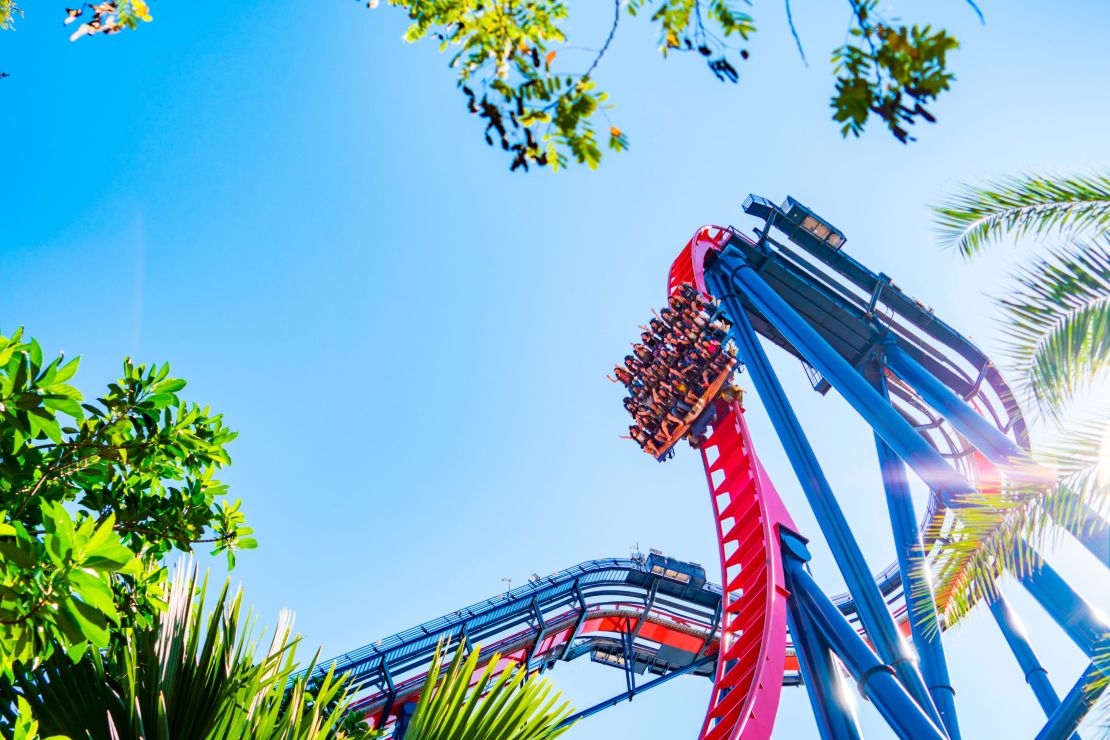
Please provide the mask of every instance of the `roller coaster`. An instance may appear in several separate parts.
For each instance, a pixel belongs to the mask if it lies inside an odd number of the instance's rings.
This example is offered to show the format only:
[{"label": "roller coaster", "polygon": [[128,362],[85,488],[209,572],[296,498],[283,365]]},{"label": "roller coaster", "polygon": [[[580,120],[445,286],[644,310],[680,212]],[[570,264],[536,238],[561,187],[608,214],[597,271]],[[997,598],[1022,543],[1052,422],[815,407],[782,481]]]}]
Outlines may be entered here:
[{"label": "roller coaster", "polygon": [[[575,722],[684,674],[710,679],[709,704],[697,737],[709,740],[770,738],[783,686],[805,687],[821,738],[860,737],[850,697],[837,688],[846,674],[899,737],[957,740],[961,735],[943,644],[943,608],[953,592],[937,592],[918,566],[923,557],[935,575],[960,565],[941,545],[969,511],[983,517],[982,493],[1006,486],[1050,486],[1049,473],[1034,462],[1026,420],[1016,399],[995,365],[974,345],[881,273],[874,273],[844,252],[845,234],[792,197],[779,204],[752,194],[742,210],[762,222],[749,237],[733,227],[703,226],[681,250],[668,273],[667,295],[696,292],[725,318],[730,346],[758,393],[849,591],[830,599],[815,582],[809,550],[755,453],[740,394],[722,393],[722,377],[711,383],[683,421],[642,448],[665,460],[685,438],[703,459],[719,559],[720,586],[709,582],[705,567],[657,553],[582,563],[340,656],[335,661],[338,672],[350,672],[359,697],[351,709],[401,739],[436,646],[483,646],[482,657],[498,660],[497,671],[525,665],[531,675],[581,657],[624,671],[625,691],[570,718]],[[869,568],[801,425],[766,355],[765,341],[798,358],[816,393],[837,392],[873,430],[882,488],[898,560],[874,576]],[[977,594],[986,603],[1046,718],[1037,740],[1075,737],[1078,725],[1100,696],[1095,679],[1108,669],[1098,657],[1110,649],[1110,624],[1023,540],[1014,547],[1034,565],[1016,579],[1092,662],[1062,699],[1055,691],[1014,610],[998,584]],[[1078,501],[1068,531],[1104,565],[1110,565],[1110,525]],[[911,471],[929,488],[928,505],[919,519],[910,492]]]}]

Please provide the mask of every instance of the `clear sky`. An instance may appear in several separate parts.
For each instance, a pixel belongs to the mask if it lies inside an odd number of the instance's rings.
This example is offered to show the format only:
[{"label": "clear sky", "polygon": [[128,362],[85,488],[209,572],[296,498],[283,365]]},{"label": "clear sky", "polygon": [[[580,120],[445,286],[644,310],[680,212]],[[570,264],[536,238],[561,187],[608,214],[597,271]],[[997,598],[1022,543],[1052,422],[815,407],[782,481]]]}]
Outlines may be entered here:
[{"label": "clear sky", "polygon": [[[603,378],[662,296],[667,266],[703,222],[751,226],[738,207],[750,191],[778,200],[791,193],[842,228],[851,254],[893,279],[991,352],[1000,346],[986,293],[1000,290],[1016,253],[1005,250],[969,265],[932,243],[927,207],[963,180],[1030,170],[1085,168],[1107,160],[1110,5],[1100,2],[983,2],[985,27],[962,1],[899,3],[894,12],[947,26],[964,44],[951,60],[959,80],[934,108],[941,122],[917,131],[920,141],[907,148],[879,130],[843,141],[829,118],[830,71],[825,61],[848,25],[845,2],[793,3],[811,65],[805,68],[793,47],[780,4],[757,3],[759,30],[739,87],[723,86],[693,57],[657,58],[654,33],[642,20],[625,24],[596,77],[613,95],[612,119],[631,137],[632,151],[607,158],[599,172],[510,174],[500,154],[488,149],[434,46],[402,44],[403,13],[347,0],[151,4],[156,20],[138,32],[67,43],[60,1],[29,2],[17,33],[0,36],[3,172],[0,182],[0,320],[5,331],[21,323],[48,348],[84,356],[81,384],[89,393],[114,377],[123,355],[172,363],[192,398],[220,409],[240,432],[227,476],[263,543],[234,571],[267,623],[289,605],[309,645],[337,654],[491,595],[505,584],[596,557],[626,555],[634,543],[711,565],[716,554],[698,457],[689,451],[660,466],[617,437],[626,424],[618,390]],[[775,360],[874,571],[894,559],[869,433],[839,399],[812,394],[799,365],[776,352]],[[1044,720],[988,615],[979,612],[947,641],[965,737],[1030,737]],[[700,723],[710,684],[683,678],[583,724],[571,738],[691,738]],[[758,449],[799,524],[814,540],[814,574],[833,592],[842,584],[757,399],[748,413]],[[1085,661],[1018,588],[1009,588],[1062,695]],[[581,661],[550,674],[580,707],[623,689],[621,674]],[[1086,554],[1065,546],[1058,555],[1062,570],[1106,605],[1106,578]],[[572,2],[574,43],[596,47],[607,30],[607,3]],[[803,690],[785,690],[776,737],[812,737],[815,732]],[[887,735],[869,706],[860,713],[868,736]]]}]

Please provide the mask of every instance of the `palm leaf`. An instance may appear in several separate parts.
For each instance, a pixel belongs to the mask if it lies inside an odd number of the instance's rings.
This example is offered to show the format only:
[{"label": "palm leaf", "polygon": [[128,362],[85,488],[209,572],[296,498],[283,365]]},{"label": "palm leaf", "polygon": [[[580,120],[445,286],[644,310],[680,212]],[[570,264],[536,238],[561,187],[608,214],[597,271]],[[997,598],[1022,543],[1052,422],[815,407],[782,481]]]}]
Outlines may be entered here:
[{"label": "palm leaf", "polygon": [[[1090,511],[1104,512],[1110,504],[1110,482],[1100,466],[1105,466],[1104,456],[1110,431],[1110,409],[1102,408],[1069,425],[1059,438],[1047,445],[1041,461],[1056,471],[1056,485],[1048,491],[1014,486],[982,491],[964,506],[939,515],[927,525],[926,539],[941,542],[940,552],[931,567],[939,616],[948,626],[959,622],[980,600],[995,595],[997,578],[1004,573],[1024,575],[1037,565],[1037,558],[1030,558],[1030,551],[1049,548],[1065,529],[1083,537],[1087,528],[1098,523],[1088,516]],[[923,609],[916,617],[927,621],[931,620],[932,611]],[[924,585],[919,595],[926,601],[928,586]],[[923,558],[919,557],[918,568],[928,568]]]},{"label": "palm leaf", "polygon": [[1054,468],[1057,478],[1063,486],[1076,493],[1083,503],[1092,508],[1097,514],[1105,516],[1110,509],[1110,406],[1104,405],[1069,420],[1065,432],[1045,446],[1044,460]]},{"label": "palm leaf", "polygon": [[[1100,669],[1101,673],[1089,682],[1086,687],[1089,692],[1102,694],[1110,684],[1110,644],[1104,641],[1101,646],[1092,657],[1092,662]],[[1110,718],[1105,716],[1110,712],[1110,702],[1104,695],[1101,703],[1104,719],[1101,726],[1104,732],[1099,735],[1104,738],[1109,734],[1105,731],[1110,729]]]},{"label": "palm leaf", "polygon": [[1047,258],[1039,258],[1015,275],[1016,288],[998,301],[1004,311],[1005,333],[1010,341],[1007,351],[1020,373],[1019,387],[1036,400],[1038,407],[1052,418],[1059,419],[1071,398],[1094,381],[1097,376],[1110,365],[1110,242],[1110,237],[1097,243],[1075,242],[1064,248],[1052,250]]},{"label": "palm leaf", "polygon": [[559,696],[547,680],[529,679],[525,667],[521,664],[494,677],[501,655],[495,655],[487,661],[476,683],[474,678],[479,672],[480,646],[465,656],[461,645],[456,651],[448,667],[443,669],[442,644],[436,650],[415,710],[405,731],[405,740],[536,740],[559,737],[571,726],[559,726],[573,711],[567,702],[559,703]]},{"label": "palm leaf", "polygon": [[980,186],[966,186],[946,202],[933,208],[939,241],[967,256],[975,255],[989,242],[1005,234],[1017,237],[1028,235],[1038,236],[1054,231],[1091,229],[1100,230],[1110,226],[1110,176],[1101,174],[1081,175],[1067,177],[1031,174],[1003,179]]}]

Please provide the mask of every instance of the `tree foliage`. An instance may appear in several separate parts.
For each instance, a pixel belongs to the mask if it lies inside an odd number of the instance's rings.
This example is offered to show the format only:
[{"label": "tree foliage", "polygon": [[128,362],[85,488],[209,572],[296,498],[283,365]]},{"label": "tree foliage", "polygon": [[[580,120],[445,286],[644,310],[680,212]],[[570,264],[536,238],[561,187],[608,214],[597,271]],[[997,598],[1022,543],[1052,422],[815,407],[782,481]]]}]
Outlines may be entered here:
[{"label": "tree foliage", "polygon": [[[431,38],[448,57],[468,111],[481,120],[485,143],[506,153],[512,170],[549,166],[558,170],[573,162],[595,169],[603,158],[603,147],[616,152],[628,149],[628,136],[609,119],[609,94],[598,87],[594,76],[622,21],[622,7],[630,17],[643,16],[655,29],[661,54],[687,53],[703,59],[711,73],[722,82],[735,84],[741,80],[740,66],[750,56],[746,44],[757,29],[747,0],[612,0],[612,22],[604,42],[582,65],[567,62],[572,48],[564,29],[571,15],[564,0],[385,0],[406,12],[411,22],[404,39],[410,43]],[[833,52],[832,63],[836,77],[831,107],[843,135],[859,136],[874,115],[903,144],[914,139],[909,130],[918,121],[936,122],[928,107],[955,79],[948,67],[948,55],[959,43],[945,31],[885,18],[877,0],[844,0],[852,10],[847,42]],[[152,20],[145,0],[110,0],[66,9],[65,24],[79,23],[70,40],[89,35],[114,34]],[[0,0],[0,28],[10,28],[20,11],[14,0]],[[800,53],[804,54],[788,0],[785,10]],[[381,0],[368,0],[367,8],[378,8]]]},{"label": "tree foliage", "polygon": [[305,673],[296,673],[295,653],[299,638],[293,636],[291,616],[283,614],[264,653],[256,656],[259,640],[251,625],[251,615],[242,616],[242,591],[231,594],[226,581],[210,611],[205,608],[206,579],[198,585],[196,569],[187,562],[179,565],[168,590],[167,607],[149,625],[131,630],[127,639],[76,662],[60,652],[38,666],[18,671],[11,680],[0,681],[0,723],[18,737],[35,737],[19,727],[33,716],[39,732],[93,740],[140,740],[154,738],[325,740],[375,737],[370,730],[343,723],[348,699],[346,676],[335,676],[333,669],[310,683],[315,658]]},{"label": "tree foliage", "polygon": [[998,300],[1003,310],[1009,357],[1013,365],[1021,370],[1020,388],[1035,401],[1037,408],[1055,420],[1064,419],[1074,397],[1086,389],[1110,367],[1110,235],[1091,242],[1076,241],[1067,246],[1050,249],[1046,257],[1038,257],[1014,276],[1014,288]]},{"label": "tree foliage", "polygon": [[0,30],[12,30],[14,27],[14,18],[23,16],[23,13],[19,6],[12,0],[0,0]]},{"label": "tree foliage", "polygon": [[[569,13],[560,0],[387,0],[388,4],[405,9],[413,23],[405,37],[410,42],[433,36],[442,50],[452,52],[449,64],[455,70],[470,111],[485,121],[485,141],[509,153],[512,169],[549,165],[562,168],[571,159],[594,169],[603,156],[595,133],[597,113],[608,118],[608,95],[598,90],[593,75],[620,25],[622,0],[614,0],[612,24],[607,39],[582,72],[558,62],[556,46],[567,42],[562,26]],[[908,128],[918,120],[935,121],[926,106],[949,87],[954,77],[947,67],[947,54],[959,45],[947,32],[886,20],[878,13],[878,0],[848,0],[853,12],[849,33],[852,40],[832,54],[837,77],[832,117],[842,124],[842,134],[860,135],[873,114],[902,142],[911,141]],[[754,19],[746,10],[749,3],[730,0],[627,0],[629,16],[645,15],[658,31],[660,53],[687,52],[702,57],[713,74],[722,82],[737,83],[740,79],[739,64],[750,56],[744,45],[756,30]],[[628,148],[628,140],[618,127],[609,122],[608,148],[618,152]]]},{"label": "tree foliage", "polygon": [[95,3],[85,2],[75,8],[66,8],[65,24],[79,23],[78,27],[70,36],[71,42],[81,37],[99,34],[111,35],[127,29],[137,28],[142,22],[150,22],[152,18],[147,3],[143,0],[109,0]]},{"label": "tree foliage", "polygon": [[[124,30],[137,28],[142,22],[150,22],[152,18],[146,0],[105,0],[101,2],[83,2],[74,8],[65,8],[64,25],[78,23],[77,29],[70,36],[71,41],[87,35],[112,35]],[[24,16],[22,8],[13,0],[0,0],[0,30],[13,30],[15,26],[15,19]]]},{"label": "tree foliage", "polygon": [[210,543],[233,564],[235,550],[257,546],[237,502],[228,502],[227,489],[214,475],[231,461],[224,447],[236,436],[225,427],[221,416],[179,398],[186,381],[170,376],[168,365],[150,367],[125,361],[122,377],[91,403],[71,384],[80,360],[45,359],[40,345],[18,330],[9,338],[0,336],[0,674],[10,674],[14,664],[46,660],[60,650],[76,661],[90,648],[105,649],[131,627],[147,627],[162,606],[163,558],[173,551],[187,551],[199,543]]},{"label": "tree foliage", "polygon": [[944,30],[934,31],[929,27],[898,25],[885,20],[876,14],[877,0],[851,0],[856,22],[849,30],[850,41],[833,52],[832,60],[837,74],[836,93],[832,100],[835,121],[842,123],[841,134],[860,136],[871,114],[877,115],[898,140],[905,143],[913,139],[908,130],[918,119],[933,123],[936,119],[925,106],[949,88],[954,76],[947,68],[947,53],[958,48],[958,42]]}]

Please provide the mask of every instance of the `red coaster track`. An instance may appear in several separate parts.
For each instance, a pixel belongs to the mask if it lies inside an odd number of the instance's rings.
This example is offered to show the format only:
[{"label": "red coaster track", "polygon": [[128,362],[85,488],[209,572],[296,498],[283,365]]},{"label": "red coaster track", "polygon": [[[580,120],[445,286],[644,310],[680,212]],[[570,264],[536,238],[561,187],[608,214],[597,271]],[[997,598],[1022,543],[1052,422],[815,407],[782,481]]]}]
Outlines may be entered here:
[{"label": "red coaster track", "polygon": [[[755,454],[739,403],[717,402],[712,430],[701,448],[715,521],[725,606],[721,629],[721,646],[710,704],[699,736],[707,740],[770,738],[781,691],[787,640],[784,576],[779,543],[779,525],[795,526]],[[717,227],[702,227],[689,242],[672,265],[667,290],[671,292],[689,282],[708,295],[703,276],[703,261],[707,251],[720,249],[730,233]]]}]

